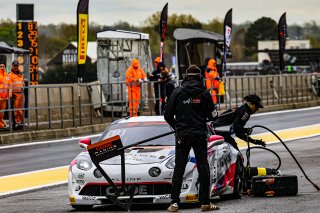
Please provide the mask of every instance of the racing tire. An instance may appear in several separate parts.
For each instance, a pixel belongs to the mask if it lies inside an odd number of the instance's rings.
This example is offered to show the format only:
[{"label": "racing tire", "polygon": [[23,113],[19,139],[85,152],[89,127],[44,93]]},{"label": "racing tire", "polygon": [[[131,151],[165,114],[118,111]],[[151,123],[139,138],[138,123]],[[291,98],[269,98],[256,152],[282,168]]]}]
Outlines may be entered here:
[{"label": "racing tire", "polygon": [[91,210],[93,207],[93,205],[71,205],[72,207],[73,208],[77,210]]},{"label": "racing tire", "polygon": [[236,170],[234,178],[234,187],[233,192],[232,194],[220,195],[220,198],[224,200],[237,199],[241,198],[243,190],[243,164],[242,159],[240,156],[237,158],[236,165]]},{"label": "racing tire", "polygon": [[276,176],[269,175],[265,176],[256,176],[252,177],[252,192],[251,190],[252,195],[257,196],[292,196],[297,195],[298,191],[298,180],[296,175],[286,175]]}]

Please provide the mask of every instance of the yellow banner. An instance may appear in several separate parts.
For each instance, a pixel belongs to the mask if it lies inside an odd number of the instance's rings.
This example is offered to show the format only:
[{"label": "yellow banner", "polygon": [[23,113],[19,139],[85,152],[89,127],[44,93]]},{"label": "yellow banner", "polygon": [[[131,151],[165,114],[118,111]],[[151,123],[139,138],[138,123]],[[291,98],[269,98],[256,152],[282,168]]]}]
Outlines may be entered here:
[{"label": "yellow banner", "polygon": [[87,45],[88,27],[88,14],[79,14],[79,18],[78,23],[79,23],[78,42],[78,64],[85,64],[87,51]]}]

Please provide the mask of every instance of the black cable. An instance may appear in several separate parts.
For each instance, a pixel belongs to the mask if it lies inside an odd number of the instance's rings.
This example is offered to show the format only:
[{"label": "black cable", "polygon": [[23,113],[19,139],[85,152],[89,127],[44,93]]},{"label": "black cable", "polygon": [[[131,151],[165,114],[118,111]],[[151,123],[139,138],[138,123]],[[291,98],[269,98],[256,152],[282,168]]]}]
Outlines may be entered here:
[{"label": "black cable", "polygon": [[[268,148],[260,146],[257,146],[253,147],[249,147],[246,151],[247,161],[249,161],[248,154],[250,158],[250,150],[255,149],[263,149],[268,151],[274,154],[277,158],[279,162],[278,167],[274,170],[278,171],[281,166],[281,159],[279,155],[274,151]],[[250,166],[250,163],[249,164]]]},{"label": "black cable", "polygon": [[273,134],[284,146],[286,149],[290,154],[302,172],[307,180],[319,191],[320,191],[320,187],[311,181],[299,163],[295,157],[286,145],[281,139],[278,135],[268,128],[260,125],[255,125],[251,128],[254,128],[259,127],[267,130]]}]

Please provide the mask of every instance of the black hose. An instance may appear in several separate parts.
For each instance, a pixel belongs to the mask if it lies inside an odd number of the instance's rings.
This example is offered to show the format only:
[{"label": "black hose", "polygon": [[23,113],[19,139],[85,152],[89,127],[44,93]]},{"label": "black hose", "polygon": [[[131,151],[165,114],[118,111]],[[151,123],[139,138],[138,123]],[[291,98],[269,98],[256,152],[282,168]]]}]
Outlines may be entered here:
[{"label": "black hose", "polygon": [[320,191],[320,187],[311,181],[299,163],[295,157],[286,145],[281,139],[278,135],[268,128],[260,125],[255,125],[251,128],[254,128],[259,127],[267,130],[273,134],[284,146],[286,149],[290,154],[302,172],[307,180],[319,191]]},{"label": "black hose", "polygon": [[[277,158],[279,163],[277,168],[274,170],[278,171],[281,166],[281,159],[279,155],[274,151],[268,148],[260,146],[256,146],[254,147],[249,147],[246,151],[247,161],[250,161],[250,150],[255,149],[263,149],[268,151],[274,154]],[[250,164],[251,163],[247,164],[250,165]],[[248,157],[249,155],[249,159]]]}]

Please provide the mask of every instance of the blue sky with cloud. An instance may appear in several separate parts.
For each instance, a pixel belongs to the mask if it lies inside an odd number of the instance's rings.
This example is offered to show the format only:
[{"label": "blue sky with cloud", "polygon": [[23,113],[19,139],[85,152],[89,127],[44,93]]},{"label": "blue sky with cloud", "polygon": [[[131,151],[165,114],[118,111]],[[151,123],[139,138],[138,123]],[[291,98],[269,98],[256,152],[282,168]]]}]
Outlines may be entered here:
[{"label": "blue sky with cloud", "polygon": [[[270,17],[277,21],[283,12],[287,12],[287,21],[290,25],[294,23],[301,24],[311,21],[315,21],[320,24],[320,17],[319,13],[320,5],[320,0],[223,0],[225,1],[211,0],[90,0],[89,6],[90,20],[102,25],[111,25],[119,20],[126,21],[135,25],[140,25],[147,17],[156,12],[161,10],[165,3],[169,1],[169,14],[175,13],[182,14],[190,14],[202,22],[206,22],[215,18],[223,19],[226,12],[233,7],[233,21],[238,24],[247,21],[254,21],[263,16]],[[33,3],[35,6],[35,20],[42,24],[47,24],[51,23],[56,24],[63,22],[68,23],[76,23],[75,17],[78,0],[1,0],[0,19],[4,19],[9,18],[15,21],[16,17],[16,3]]]}]

